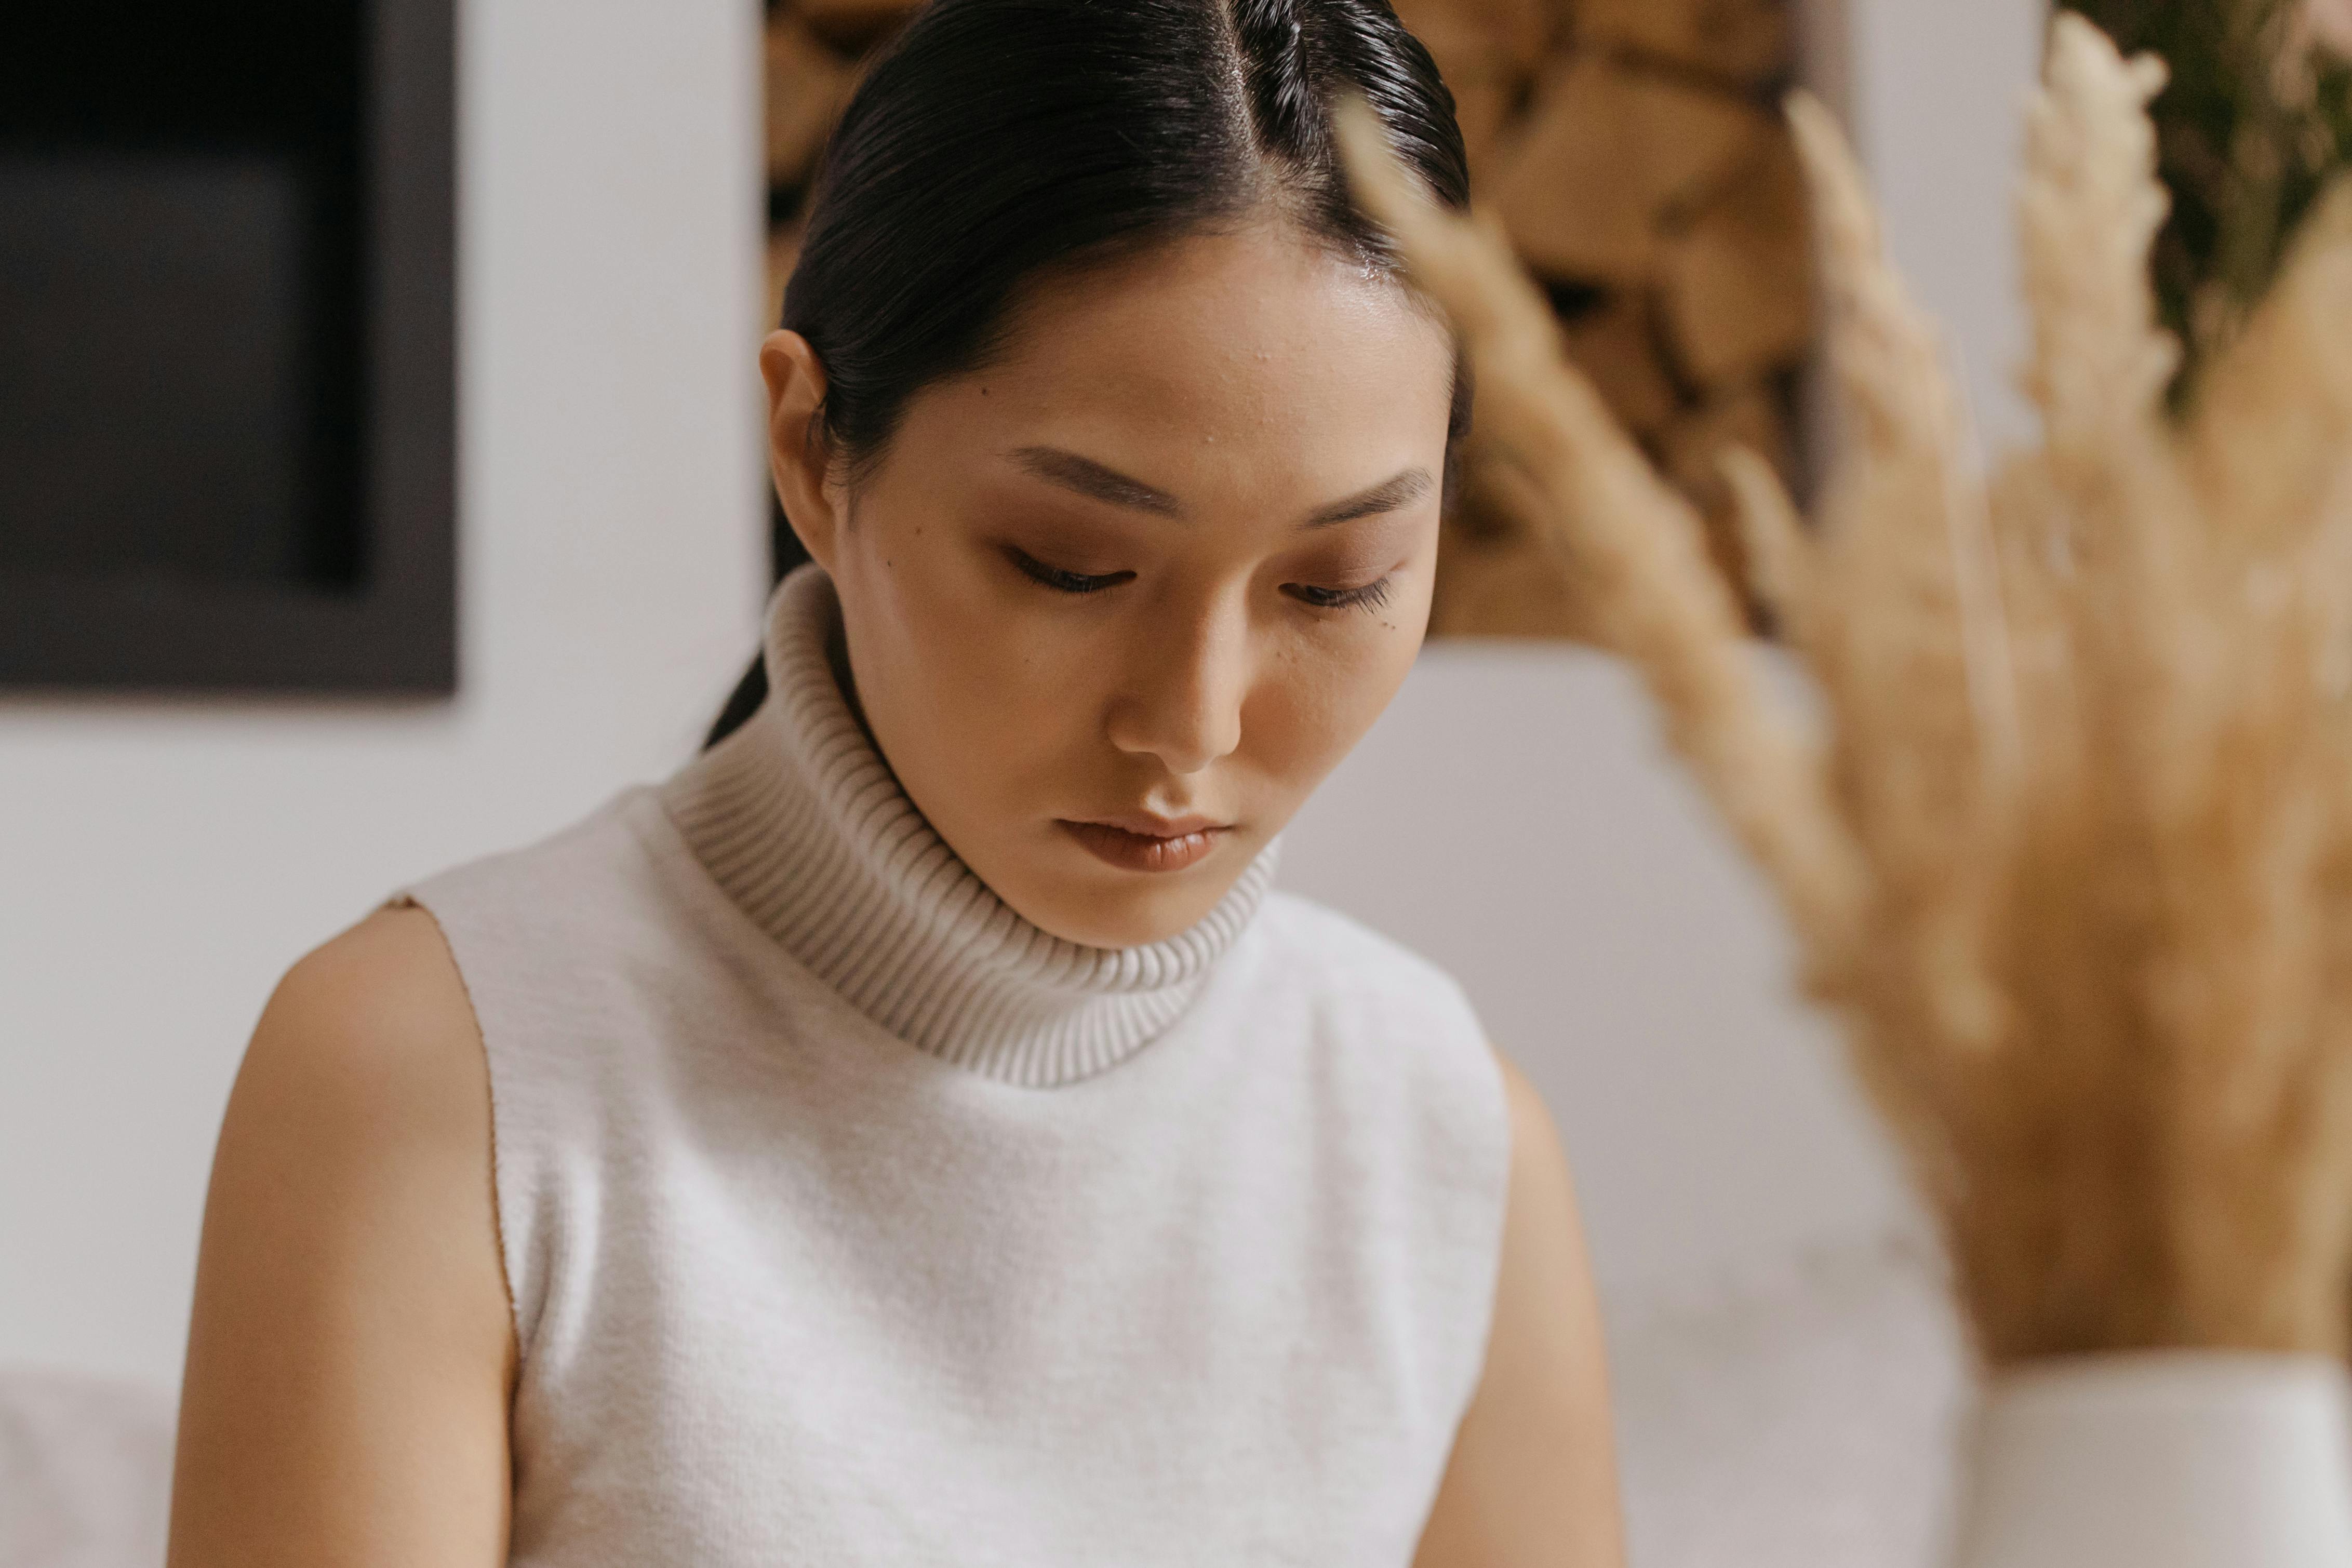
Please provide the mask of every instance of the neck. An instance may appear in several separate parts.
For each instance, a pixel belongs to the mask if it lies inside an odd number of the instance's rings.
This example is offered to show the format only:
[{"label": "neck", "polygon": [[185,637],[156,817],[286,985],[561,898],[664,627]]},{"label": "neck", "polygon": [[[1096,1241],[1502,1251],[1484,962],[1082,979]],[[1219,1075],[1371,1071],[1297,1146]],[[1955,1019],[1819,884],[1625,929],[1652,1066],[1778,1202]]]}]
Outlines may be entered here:
[{"label": "neck", "polygon": [[833,585],[819,569],[806,566],[785,580],[770,601],[763,653],[771,690],[750,721],[663,786],[663,803],[713,879],[794,960],[827,983],[861,1013],[910,1045],[982,1075],[1036,1088],[1072,1082],[1117,1065],[1163,1034],[1198,994],[1214,963],[1247,926],[1272,878],[1276,848],[1270,845],[1200,923],[1163,941],[1119,949],[1088,947],[1052,936],[1018,915],[961,862],[899,789],[854,708]]}]

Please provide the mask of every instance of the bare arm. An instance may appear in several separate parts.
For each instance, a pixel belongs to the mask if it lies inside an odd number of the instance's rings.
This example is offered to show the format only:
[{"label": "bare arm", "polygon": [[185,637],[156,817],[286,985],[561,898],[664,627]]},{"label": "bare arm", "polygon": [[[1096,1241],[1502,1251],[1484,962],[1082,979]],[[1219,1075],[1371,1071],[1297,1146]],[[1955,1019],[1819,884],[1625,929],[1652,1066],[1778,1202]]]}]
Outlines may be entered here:
[{"label": "bare arm", "polygon": [[1509,1107],[1512,1152],[1503,1249],[1486,1361],[1415,1559],[1415,1568],[1622,1568],[1622,1530],[1601,1330],[1567,1161],[1548,1112],[1523,1076],[1500,1055]]},{"label": "bare arm", "polygon": [[437,928],[422,909],[381,911],[298,963],[283,980],[258,1025],[230,1098],[208,1193],[180,1420],[168,1562],[171,1568],[369,1568],[426,1564],[488,1568],[506,1561],[510,1482],[507,1418],[516,1355],[492,1205],[488,1082],[473,1015]]}]

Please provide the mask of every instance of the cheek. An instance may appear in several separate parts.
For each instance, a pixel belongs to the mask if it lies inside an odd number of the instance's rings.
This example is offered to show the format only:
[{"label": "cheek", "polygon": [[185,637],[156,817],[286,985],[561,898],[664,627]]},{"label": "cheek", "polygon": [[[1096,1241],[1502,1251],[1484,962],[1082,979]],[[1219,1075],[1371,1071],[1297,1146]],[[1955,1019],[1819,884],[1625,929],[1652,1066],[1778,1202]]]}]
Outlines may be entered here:
[{"label": "cheek", "polygon": [[1358,638],[1347,648],[1299,648],[1267,662],[1244,714],[1244,747],[1277,798],[1286,819],[1349,752],[1385,709],[1410,670],[1420,640],[1400,629]]},{"label": "cheek", "polygon": [[[1093,689],[1085,683],[1102,664],[1085,645],[1074,646],[1070,629],[1022,605],[1017,595],[944,538],[925,538],[884,564],[885,592],[891,608],[883,631],[882,666],[888,687],[871,706],[889,706],[889,717],[869,712],[869,719],[909,757],[934,759],[925,771],[942,774],[958,800],[979,801],[1003,792],[1032,796],[1034,777],[1066,766],[1071,745],[1083,739]],[[960,814],[955,800],[933,803],[950,817]]]}]

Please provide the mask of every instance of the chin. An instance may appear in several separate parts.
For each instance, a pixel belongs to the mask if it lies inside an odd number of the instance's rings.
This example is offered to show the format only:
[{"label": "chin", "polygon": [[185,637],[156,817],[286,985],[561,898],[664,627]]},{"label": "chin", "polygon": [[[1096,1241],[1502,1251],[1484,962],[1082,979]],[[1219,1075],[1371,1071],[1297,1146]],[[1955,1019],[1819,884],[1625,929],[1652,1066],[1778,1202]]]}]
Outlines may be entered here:
[{"label": "chin", "polygon": [[1197,880],[1177,875],[1163,880],[1180,885],[1137,885],[1133,873],[1128,873],[1126,886],[1076,885],[1079,878],[1058,887],[1034,889],[1035,895],[1013,904],[1016,912],[1049,934],[1085,946],[1113,949],[1145,946],[1172,937],[1197,923],[1213,910],[1236,878],[1221,873]]}]

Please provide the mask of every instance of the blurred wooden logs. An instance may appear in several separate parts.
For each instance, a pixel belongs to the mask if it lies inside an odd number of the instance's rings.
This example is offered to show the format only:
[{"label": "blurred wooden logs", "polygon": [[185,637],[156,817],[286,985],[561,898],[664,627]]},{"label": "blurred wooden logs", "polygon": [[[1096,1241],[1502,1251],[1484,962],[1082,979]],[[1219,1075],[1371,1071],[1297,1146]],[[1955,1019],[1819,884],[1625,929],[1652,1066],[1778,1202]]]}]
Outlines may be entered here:
[{"label": "blurred wooden logs", "polygon": [[797,14],[780,10],[770,15],[765,30],[766,177],[771,188],[801,186],[809,175],[856,78],[851,63],[819,38]]},{"label": "blurred wooden logs", "polygon": [[1498,173],[1498,162],[1507,142],[1507,132],[1517,114],[1522,89],[1518,83],[1507,77],[1473,82],[1454,87],[1457,122],[1461,130],[1474,189],[1483,190]]},{"label": "blurred wooden logs", "polygon": [[1552,45],[1556,22],[1545,0],[1398,0],[1395,8],[1401,20],[1428,49],[1449,82],[1487,75],[1532,70]]},{"label": "blurred wooden logs", "polygon": [[798,16],[811,31],[833,47],[851,56],[865,52],[884,42],[917,7],[920,0],[790,0],[788,10]]},{"label": "blurred wooden logs", "polygon": [[1578,594],[1558,557],[1550,553],[1538,534],[1546,505],[1513,466],[1484,448],[1475,432],[1465,445],[1465,485],[1445,538],[1441,563],[1442,591],[1433,601],[1430,629],[1433,635],[1558,637],[1582,614]]},{"label": "blurred wooden logs", "polygon": [[1507,126],[1518,115],[1529,81],[1552,46],[1557,23],[1545,0],[1398,0],[1397,14],[1430,52],[1453,94],[1475,183],[1493,177]]},{"label": "blurred wooden logs", "polygon": [[1737,172],[1719,198],[1665,237],[1661,247],[1658,284],[1664,316],[1679,363],[1692,381],[1709,389],[1740,382],[1798,361],[1811,340],[1812,305],[1806,189],[1793,147],[1784,134],[1765,138],[1759,155]]},{"label": "blurred wooden logs", "polygon": [[1491,203],[1524,260],[1549,277],[1638,287],[1656,270],[1664,221],[1703,199],[1757,151],[1772,126],[1759,110],[1737,97],[1629,70],[1596,53],[1568,58],[1549,74],[1493,189]]},{"label": "blurred wooden logs", "polygon": [[1759,382],[1717,392],[1675,418],[1653,444],[1664,473],[1696,504],[1707,525],[1707,541],[1715,559],[1735,583],[1745,587],[1748,581],[1745,544],[1738,526],[1733,498],[1719,466],[1723,452],[1735,445],[1745,447],[1788,475],[1796,460],[1789,399],[1782,388]]},{"label": "blurred wooden logs", "polygon": [[1789,66],[1793,18],[1786,0],[1578,0],[1574,15],[1580,40],[1615,52],[1641,56],[1748,86],[1766,85],[1784,74]]},{"label": "blurred wooden logs", "polygon": [[1710,514],[1727,512],[1732,500],[1719,469],[1719,455],[1729,446],[1741,445],[1783,469],[1793,460],[1790,423],[1784,400],[1768,383],[1757,382],[1725,390],[1679,415],[1660,435],[1656,444],[1665,475]]},{"label": "blurred wooden logs", "polygon": [[[1789,76],[1793,32],[1790,0],[1552,0],[1549,44],[1535,64],[1496,44],[1494,0],[1414,0],[1406,14],[1454,87],[1473,161],[1474,199],[1489,209],[1556,300],[1568,355],[1706,520],[1713,555],[1744,592],[1744,563],[1717,461],[1727,444],[1750,446],[1795,483],[1794,392],[1811,342],[1813,289],[1805,193],[1776,100]],[[1474,429],[1460,499],[1447,523],[1432,628],[1443,634],[1577,636],[1588,618],[1564,562],[1540,544]]]},{"label": "blurred wooden logs", "polygon": [[1681,402],[1678,387],[1667,369],[1650,304],[1639,290],[1630,290],[1565,322],[1563,334],[1569,356],[1593,382],[1620,421],[1637,434],[1651,434],[1675,417]]},{"label": "blurred wooden logs", "polygon": [[920,0],[777,0],[766,6],[764,43],[764,116],[769,227],[765,261],[765,308],[761,330],[772,329],[780,319],[782,298],[800,249],[810,185],[825,142],[873,53],[913,11]]},{"label": "blurred wooden logs", "polygon": [[1448,538],[1443,573],[1444,591],[1433,601],[1429,632],[1435,636],[1559,638],[1575,636],[1587,613],[1580,595],[1556,559],[1549,556],[1531,535],[1521,533],[1493,538]]}]

